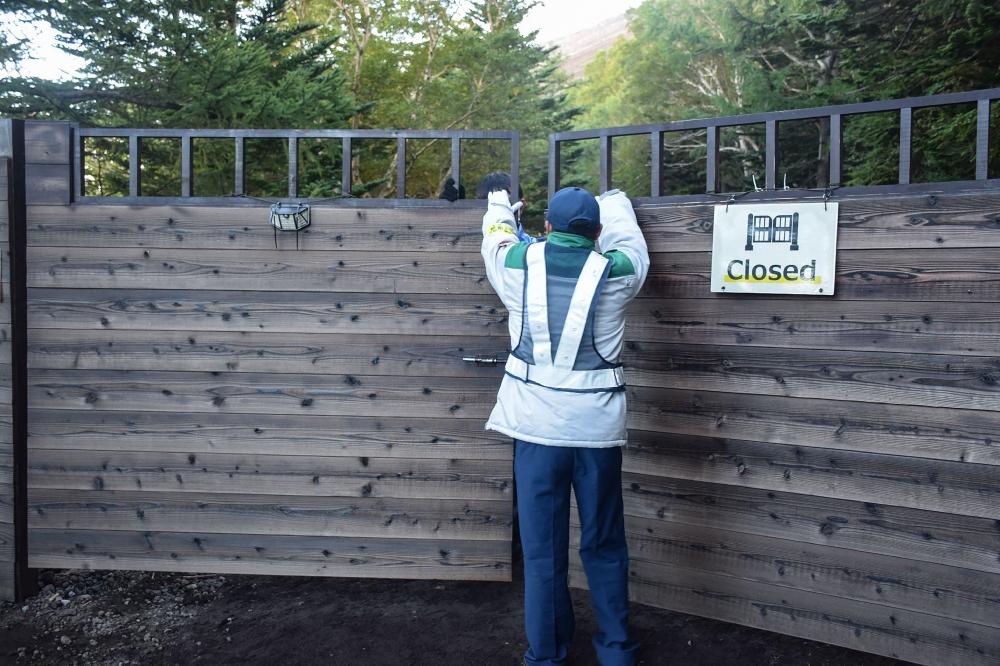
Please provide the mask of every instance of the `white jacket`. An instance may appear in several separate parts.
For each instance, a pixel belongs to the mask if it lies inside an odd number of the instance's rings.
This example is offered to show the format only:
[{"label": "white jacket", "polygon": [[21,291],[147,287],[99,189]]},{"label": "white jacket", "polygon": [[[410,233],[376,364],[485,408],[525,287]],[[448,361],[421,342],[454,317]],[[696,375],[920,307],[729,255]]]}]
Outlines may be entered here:
[{"label": "white jacket", "polygon": [[[505,375],[498,394],[497,403],[485,427],[521,440],[544,445],[590,447],[620,446],[627,442],[625,392],[576,393],[554,390]],[[611,362],[618,362],[623,344],[626,308],[643,285],[649,266],[647,246],[637,223],[631,203],[623,192],[606,197],[599,202],[603,229],[599,238],[600,249],[612,262],[612,271],[600,295],[594,314],[594,343],[601,356]],[[518,339],[522,324],[525,273],[520,259],[528,244],[519,242],[515,232],[516,222],[512,213],[506,207],[490,205],[484,218],[482,252],[489,281],[509,312],[509,329],[512,340]],[[553,232],[547,243],[588,248],[590,241],[578,236]]]}]

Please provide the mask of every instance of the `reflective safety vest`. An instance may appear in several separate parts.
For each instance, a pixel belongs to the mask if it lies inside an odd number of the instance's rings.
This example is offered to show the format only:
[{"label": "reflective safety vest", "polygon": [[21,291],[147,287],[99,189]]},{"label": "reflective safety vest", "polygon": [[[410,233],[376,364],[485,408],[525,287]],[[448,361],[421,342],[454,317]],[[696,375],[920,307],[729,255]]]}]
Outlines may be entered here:
[{"label": "reflective safety vest", "polygon": [[528,246],[525,255],[525,274],[521,332],[505,367],[506,374],[525,382],[563,391],[580,392],[609,392],[624,391],[625,385],[621,364],[608,362],[597,352],[593,333],[595,309],[612,264],[606,257],[587,249],[556,246],[549,243],[539,243]]}]

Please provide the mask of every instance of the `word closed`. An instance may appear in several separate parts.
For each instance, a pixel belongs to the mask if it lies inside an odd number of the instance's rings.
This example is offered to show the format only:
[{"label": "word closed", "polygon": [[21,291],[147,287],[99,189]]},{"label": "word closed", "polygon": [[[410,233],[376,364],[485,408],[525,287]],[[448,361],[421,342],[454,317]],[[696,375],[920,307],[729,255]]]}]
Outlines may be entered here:
[{"label": "word closed", "polygon": [[759,293],[833,296],[834,292],[838,205],[830,202],[786,203],[716,206],[714,216],[711,291],[722,293]]}]

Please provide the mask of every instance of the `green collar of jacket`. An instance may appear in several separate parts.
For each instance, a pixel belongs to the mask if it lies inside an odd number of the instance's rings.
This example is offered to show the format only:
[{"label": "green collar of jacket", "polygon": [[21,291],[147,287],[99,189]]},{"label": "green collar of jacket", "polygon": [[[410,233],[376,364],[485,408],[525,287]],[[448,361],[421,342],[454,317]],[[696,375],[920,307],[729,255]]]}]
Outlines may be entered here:
[{"label": "green collar of jacket", "polygon": [[555,231],[550,231],[547,236],[547,242],[563,247],[576,248],[582,248],[591,250],[595,250],[596,246],[595,241],[580,235],[570,233]]}]

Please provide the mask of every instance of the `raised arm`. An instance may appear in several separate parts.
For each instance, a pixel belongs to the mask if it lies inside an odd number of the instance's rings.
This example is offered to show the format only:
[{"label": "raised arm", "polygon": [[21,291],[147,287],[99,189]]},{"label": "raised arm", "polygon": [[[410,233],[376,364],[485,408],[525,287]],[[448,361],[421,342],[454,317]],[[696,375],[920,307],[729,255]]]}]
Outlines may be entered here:
[{"label": "raised arm", "polygon": [[[489,281],[504,304],[510,309],[510,299],[507,292],[522,287],[505,282],[504,267],[508,252],[519,243],[516,218],[505,191],[489,194],[487,209],[482,224],[483,239],[481,249]],[[521,297],[519,292],[516,296]]]},{"label": "raised arm", "polygon": [[602,228],[599,240],[601,251],[605,254],[614,251],[622,252],[632,264],[637,278],[634,293],[638,292],[645,280],[649,266],[649,257],[646,243],[638,224],[631,202],[623,192],[615,191],[601,196],[599,200]]}]

